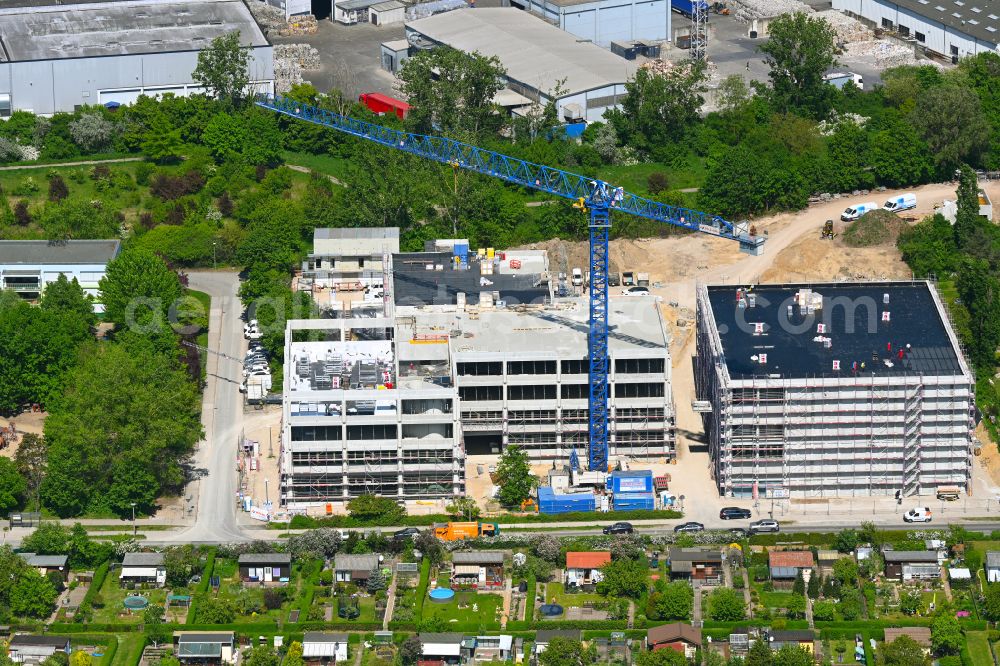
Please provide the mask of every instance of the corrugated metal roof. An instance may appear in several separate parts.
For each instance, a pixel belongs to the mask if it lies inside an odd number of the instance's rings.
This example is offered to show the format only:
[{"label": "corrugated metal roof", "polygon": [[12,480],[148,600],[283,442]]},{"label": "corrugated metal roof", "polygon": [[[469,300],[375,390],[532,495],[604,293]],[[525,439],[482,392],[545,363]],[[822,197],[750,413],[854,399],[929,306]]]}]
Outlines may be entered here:
[{"label": "corrugated metal roof", "polygon": [[564,96],[624,83],[635,74],[636,65],[588,42],[582,42],[576,37],[522,10],[511,8],[468,8],[447,12],[406,23],[407,30],[416,32],[437,43],[444,44],[468,53],[477,52],[487,57],[496,56],[507,71],[508,78],[546,94],[563,81]]},{"label": "corrugated metal roof", "polygon": [[943,24],[957,31],[993,44],[1000,44],[1000,23],[997,18],[1000,14],[1000,0],[895,0],[895,4],[899,7]]},{"label": "corrugated metal roof", "polygon": [[503,564],[504,560],[504,554],[500,551],[470,551],[468,552],[457,552],[453,554],[453,563],[458,564]]},{"label": "corrugated metal roof", "polygon": [[237,0],[203,0],[194,3],[165,0],[132,0],[71,5],[0,9],[0,32],[10,61],[27,61],[149,53],[169,51],[196,51],[208,46],[212,39],[238,30],[243,46],[267,46],[268,42],[246,6]]}]

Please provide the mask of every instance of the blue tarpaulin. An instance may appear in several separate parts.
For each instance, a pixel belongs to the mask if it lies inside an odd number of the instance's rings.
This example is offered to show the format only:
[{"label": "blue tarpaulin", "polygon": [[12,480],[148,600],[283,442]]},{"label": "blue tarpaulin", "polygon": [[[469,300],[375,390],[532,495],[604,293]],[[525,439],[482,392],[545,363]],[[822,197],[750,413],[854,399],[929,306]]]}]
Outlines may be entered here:
[{"label": "blue tarpaulin", "polygon": [[555,514],[582,511],[593,511],[597,508],[594,493],[555,494],[551,487],[539,487],[538,492],[540,513]]}]

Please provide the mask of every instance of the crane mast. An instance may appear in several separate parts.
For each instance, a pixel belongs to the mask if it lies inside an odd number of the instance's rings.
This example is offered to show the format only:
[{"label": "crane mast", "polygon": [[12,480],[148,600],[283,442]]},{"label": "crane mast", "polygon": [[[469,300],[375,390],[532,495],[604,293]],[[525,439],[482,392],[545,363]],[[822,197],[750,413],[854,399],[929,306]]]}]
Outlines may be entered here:
[{"label": "crane mast", "polygon": [[258,95],[255,104],[280,114],[321,125],[362,139],[448,165],[503,180],[516,185],[568,199],[588,211],[590,268],[588,357],[589,365],[588,469],[607,472],[609,463],[608,392],[609,357],[608,352],[608,283],[611,210],[737,241],[742,252],[757,255],[762,254],[765,237],[756,235],[748,222],[734,223],[703,212],[658,202],[627,192],[604,181],[533,163],[444,137],[406,132],[350,117],[281,96]]}]

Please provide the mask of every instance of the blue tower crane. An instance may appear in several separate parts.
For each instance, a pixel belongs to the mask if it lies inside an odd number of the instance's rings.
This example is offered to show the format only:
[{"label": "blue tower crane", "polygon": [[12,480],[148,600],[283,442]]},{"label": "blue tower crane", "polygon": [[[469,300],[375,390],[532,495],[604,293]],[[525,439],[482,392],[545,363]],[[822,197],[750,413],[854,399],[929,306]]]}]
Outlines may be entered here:
[{"label": "blue tower crane", "polygon": [[594,471],[608,471],[608,287],[610,212],[624,213],[736,241],[743,252],[758,255],[762,253],[765,237],[755,235],[747,222],[733,223],[706,213],[654,201],[625,191],[606,182],[546,166],[536,164],[444,137],[411,133],[352,118],[281,96],[260,95],[255,99],[258,106],[288,116],[321,125],[381,145],[466,170],[506,181],[513,184],[571,200],[589,213],[590,268],[588,353],[589,361],[589,423],[588,468]]}]

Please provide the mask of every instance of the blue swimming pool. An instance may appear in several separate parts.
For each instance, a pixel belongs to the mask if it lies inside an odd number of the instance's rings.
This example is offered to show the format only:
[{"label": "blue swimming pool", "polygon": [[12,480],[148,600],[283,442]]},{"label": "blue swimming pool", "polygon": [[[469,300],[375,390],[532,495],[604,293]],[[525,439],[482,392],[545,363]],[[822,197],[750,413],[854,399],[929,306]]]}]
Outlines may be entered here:
[{"label": "blue swimming pool", "polygon": [[455,594],[454,590],[447,588],[437,588],[430,591],[429,596],[433,602],[440,603],[445,603],[449,602],[454,598]]}]

